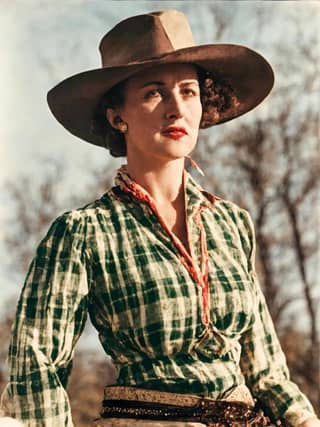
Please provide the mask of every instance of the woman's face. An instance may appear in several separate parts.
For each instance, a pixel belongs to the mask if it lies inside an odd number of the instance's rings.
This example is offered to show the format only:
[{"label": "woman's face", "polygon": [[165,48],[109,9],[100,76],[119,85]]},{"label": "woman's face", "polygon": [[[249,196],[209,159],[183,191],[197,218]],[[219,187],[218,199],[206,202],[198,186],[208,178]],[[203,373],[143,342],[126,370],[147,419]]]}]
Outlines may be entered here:
[{"label": "woman's face", "polygon": [[128,130],[125,135],[127,147],[127,153],[128,163],[136,157],[147,161],[151,159],[165,161],[181,158],[189,154],[195,147],[197,140],[202,111],[199,86],[196,68],[189,64],[168,64],[154,67],[139,73],[128,79],[125,88],[124,105],[118,109],[117,114],[122,120],[128,124]]}]

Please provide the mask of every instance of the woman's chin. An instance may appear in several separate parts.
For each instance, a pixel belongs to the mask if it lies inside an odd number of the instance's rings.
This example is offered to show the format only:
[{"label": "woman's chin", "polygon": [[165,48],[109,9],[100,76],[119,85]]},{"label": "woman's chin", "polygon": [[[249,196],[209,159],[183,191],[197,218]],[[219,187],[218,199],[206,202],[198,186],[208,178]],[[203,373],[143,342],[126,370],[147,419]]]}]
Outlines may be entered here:
[{"label": "woman's chin", "polygon": [[162,146],[162,150],[164,154],[166,154],[173,159],[174,158],[178,159],[179,158],[183,158],[189,155],[194,150],[196,143],[184,142],[186,141],[180,140],[171,140],[170,143],[165,144]]}]

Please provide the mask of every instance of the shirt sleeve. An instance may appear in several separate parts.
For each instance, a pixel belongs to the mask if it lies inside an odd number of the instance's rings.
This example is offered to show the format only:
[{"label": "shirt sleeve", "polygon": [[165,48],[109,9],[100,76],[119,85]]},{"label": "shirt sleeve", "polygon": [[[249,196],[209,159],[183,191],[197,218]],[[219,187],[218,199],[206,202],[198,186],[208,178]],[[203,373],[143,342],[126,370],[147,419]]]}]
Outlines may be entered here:
[{"label": "shirt sleeve", "polygon": [[69,403],[65,389],[72,364],[74,347],[83,329],[87,315],[87,296],[88,292],[85,257],[85,228],[78,211],[74,211],[62,215],[54,221],[45,237],[38,246],[35,256],[30,266],[19,301],[9,349],[9,366],[10,378],[2,397],[3,406],[8,416],[21,420],[26,427],[73,427]]},{"label": "shirt sleeve", "polygon": [[256,298],[256,303],[254,309],[254,320],[253,325],[241,338],[242,351],[240,364],[247,383],[253,394],[261,403],[272,418],[276,419],[283,419],[289,426],[297,426],[310,417],[315,416],[314,411],[308,399],[290,379],[285,357],[280,345],[265,299],[260,287],[254,266],[255,258],[255,239],[253,223],[247,211],[242,211],[240,216],[242,217],[246,231],[246,237],[241,239],[248,254],[248,268],[251,276]]}]

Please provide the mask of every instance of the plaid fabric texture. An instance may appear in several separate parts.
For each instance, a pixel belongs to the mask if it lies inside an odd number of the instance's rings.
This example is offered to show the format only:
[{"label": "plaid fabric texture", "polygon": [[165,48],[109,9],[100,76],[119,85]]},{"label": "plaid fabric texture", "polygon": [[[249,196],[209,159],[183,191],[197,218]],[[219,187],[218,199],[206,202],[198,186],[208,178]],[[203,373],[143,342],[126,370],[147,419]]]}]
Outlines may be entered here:
[{"label": "plaid fabric texture", "polygon": [[[145,191],[133,182],[123,166],[118,172],[116,186],[94,202],[82,208],[65,213],[55,220],[39,246],[29,269],[18,305],[9,353],[10,380],[2,398],[10,415],[22,420],[29,427],[69,427],[73,426],[66,389],[75,345],[84,327],[88,312],[99,334],[102,345],[119,369],[118,385],[126,385],[207,396],[218,399],[226,397],[236,386],[246,383],[275,419],[284,417],[289,424],[296,425],[314,413],[307,399],[289,379],[287,367],[254,270],[255,239],[252,222],[247,212],[228,201],[216,198],[203,191],[185,171],[186,216],[191,256],[187,253],[177,238],[165,229],[152,201]],[[208,284],[208,295],[204,292]]]}]

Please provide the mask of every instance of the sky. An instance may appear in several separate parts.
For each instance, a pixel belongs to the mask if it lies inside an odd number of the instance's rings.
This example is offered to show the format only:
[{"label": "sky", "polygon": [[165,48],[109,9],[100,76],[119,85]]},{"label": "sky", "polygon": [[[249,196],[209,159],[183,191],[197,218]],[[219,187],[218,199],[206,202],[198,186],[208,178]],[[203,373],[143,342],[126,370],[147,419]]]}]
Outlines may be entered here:
[{"label": "sky", "polygon": [[[197,44],[214,43],[218,23],[208,10],[213,4],[224,10],[226,25],[223,42],[247,45],[259,51],[273,64],[276,75],[276,89],[282,85],[292,84],[303,70],[303,65],[297,61],[295,71],[279,57],[277,48],[288,49],[297,35],[299,24],[304,26],[303,37],[310,38],[319,27],[320,2],[314,1],[226,1],[222,2],[204,1],[138,1],[63,0],[2,0],[0,7],[0,51],[2,55],[0,71],[0,122],[0,220],[1,228],[6,227],[12,206],[6,192],[6,182],[16,180],[23,175],[33,177],[35,183],[41,181],[41,177],[46,171],[47,165],[42,158],[63,160],[65,167],[64,191],[81,192],[90,176],[87,169],[98,168],[116,168],[121,162],[111,159],[106,151],[84,142],[69,134],[54,119],[46,104],[46,92],[61,80],[78,72],[101,67],[97,47],[102,36],[121,19],[148,11],[174,8],[185,12],[189,19]],[[13,271],[7,271],[10,255],[3,244],[0,248],[0,275],[1,279],[0,296],[0,307],[4,307],[7,298],[16,297],[22,285],[22,276]],[[274,107],[271,100],[262,105],[256,114],[269,114]],[[263,20],[259,21],[253,11],[253,6],[258,6]],[[298,25],[293,25],[295,19]]]}]

